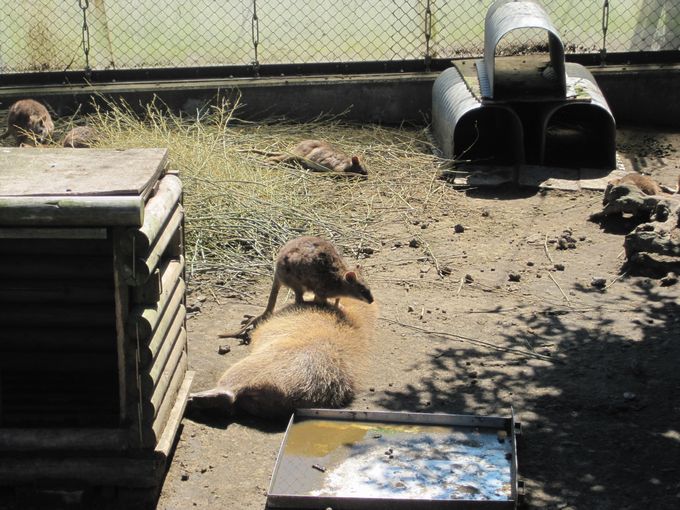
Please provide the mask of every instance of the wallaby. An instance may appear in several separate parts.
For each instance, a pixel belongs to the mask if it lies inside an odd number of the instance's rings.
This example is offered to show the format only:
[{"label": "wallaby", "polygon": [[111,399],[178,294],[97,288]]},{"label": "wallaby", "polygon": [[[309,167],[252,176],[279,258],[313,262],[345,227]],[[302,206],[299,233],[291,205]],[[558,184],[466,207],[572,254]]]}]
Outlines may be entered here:
[{"label": "wallaby", "polygon": [[13,135],[18,146],[41,144],[49,140],[54,129],[54,124],[48,111],[44,105],[32,99],[23,99],[12,104],[8,113],[8,128],[0,137],[0,139]]},{"label": "wallaby", "polygon": [[62,141],[62,146],[69,148],[88,148],[99,141],[100,135],[96,129],[90,126],[77,126],[70,130],[64,137]]},{"label": "wallaby", "polygon": [[273,162],[292,163],[297,163],[304,167],[313,171],[330,172],[367,176],[368,172],[366,168],[361,162],[358,156],[347,156],[325,141],[315,140],[304,140],[297,145],[290,153],[277,153],[255,150],[249,151],[269,156],[268,160]]},{"label": "wallaby", "polygon": [[282,285],[289,287],[295,292],[295,301],[298,305],[303,302],[304,291],[314,292],[314,300],[318,303],[325,303],[328,298],[351,297],[372,303],[373,299],[370,289],[361,276],[361,268],[357,265],[353,270],[349,268],[331,242],[321,238],[308,236],[296,238],[287,242],[280,250],[276,259],[274,279],[265,311],[260,316],[250,319],[239,331],[220,334],[222,338],[243,336],[250,326],[254,325],[270,316],[275,307],[278,294]]}]

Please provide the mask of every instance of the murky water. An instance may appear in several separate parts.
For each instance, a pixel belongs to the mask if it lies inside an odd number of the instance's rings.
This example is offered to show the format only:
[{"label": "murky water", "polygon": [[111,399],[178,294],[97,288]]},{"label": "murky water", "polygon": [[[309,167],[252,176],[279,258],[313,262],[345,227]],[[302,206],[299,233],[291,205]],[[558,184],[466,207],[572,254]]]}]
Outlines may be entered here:
[{"label": "murky water", "polygon": [[511,498],[511,461],[512,447],[502,431],[469,427],[431,426],[322,420],[306,420],[293,425],[288,436],[272,492],[278,494],[289,494],[315,496],[416,499],[507,500]]}]

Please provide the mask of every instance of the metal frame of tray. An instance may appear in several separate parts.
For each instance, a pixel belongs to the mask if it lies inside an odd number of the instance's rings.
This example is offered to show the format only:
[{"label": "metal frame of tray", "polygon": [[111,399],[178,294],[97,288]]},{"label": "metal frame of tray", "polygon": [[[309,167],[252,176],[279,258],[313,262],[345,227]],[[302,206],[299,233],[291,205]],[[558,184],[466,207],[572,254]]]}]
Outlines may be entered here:
[{"label": "metal frame of tray", "polygon": [[[290,420],[279,451],[273,472],[267,498],[267,508],[287,508],[306,509],[311,508],[341,510],[350,510],[387,509],[391,510],[410,509],[463,509],[486,510],[514,509],[523,494],[523,484],[517,478],[517,459],[516,438],[521,432],[521,424],[516,421],[512,409],[510,417],[400,412],[315,409],[301,409],[295,411]],[[409,424],[427,426],[439,426],[464,427],[482,429],[505,430],[510,445],[512,457],[510,468],[511,497],[506,500],[440,499],[430,499],[374,497],[317,496],[313,495],[279,492],[276,488],[288,440],[294,425],[309,419],[314,420],[345,421],[384,424]]]}]

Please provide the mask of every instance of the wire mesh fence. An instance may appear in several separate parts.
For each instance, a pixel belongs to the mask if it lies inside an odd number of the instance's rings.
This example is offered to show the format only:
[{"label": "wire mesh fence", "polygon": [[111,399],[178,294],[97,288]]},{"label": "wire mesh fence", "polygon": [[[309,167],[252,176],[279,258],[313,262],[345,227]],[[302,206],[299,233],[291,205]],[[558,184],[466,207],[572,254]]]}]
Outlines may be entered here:
[{"label": "wire mesh fence", "polygon": [[[18,3],[0,1],[0,72],[84,70],[267,64],[380,61],[467,57],[481,55],[483,47],[484,16],[492,0],[223,0],[28,0]],[[647,51],[680,49],[680,0],[552,0],[543,3],[569,52],[576,53]],[[525,51],[525,46],[517,42],[517,51]]]}]

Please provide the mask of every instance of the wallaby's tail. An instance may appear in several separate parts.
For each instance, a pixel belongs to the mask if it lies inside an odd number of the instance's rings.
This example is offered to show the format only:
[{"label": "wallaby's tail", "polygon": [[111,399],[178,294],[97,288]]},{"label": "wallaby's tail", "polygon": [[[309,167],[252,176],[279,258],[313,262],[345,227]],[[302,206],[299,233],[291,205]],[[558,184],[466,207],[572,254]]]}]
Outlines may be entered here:
[{"label": "wallaby's tail", "polygon": [[270,293],[268,302],[265,311],[260,315],[251,319],[244,324],[240,330],[233,332],[222,333],[217,336],[220,338],[239,338],[245,335],[249,328],[256,326],[257,324],[271,315],[275,307],[277,298],[281,285],[280,281],[275,275],[273,284]]}]

